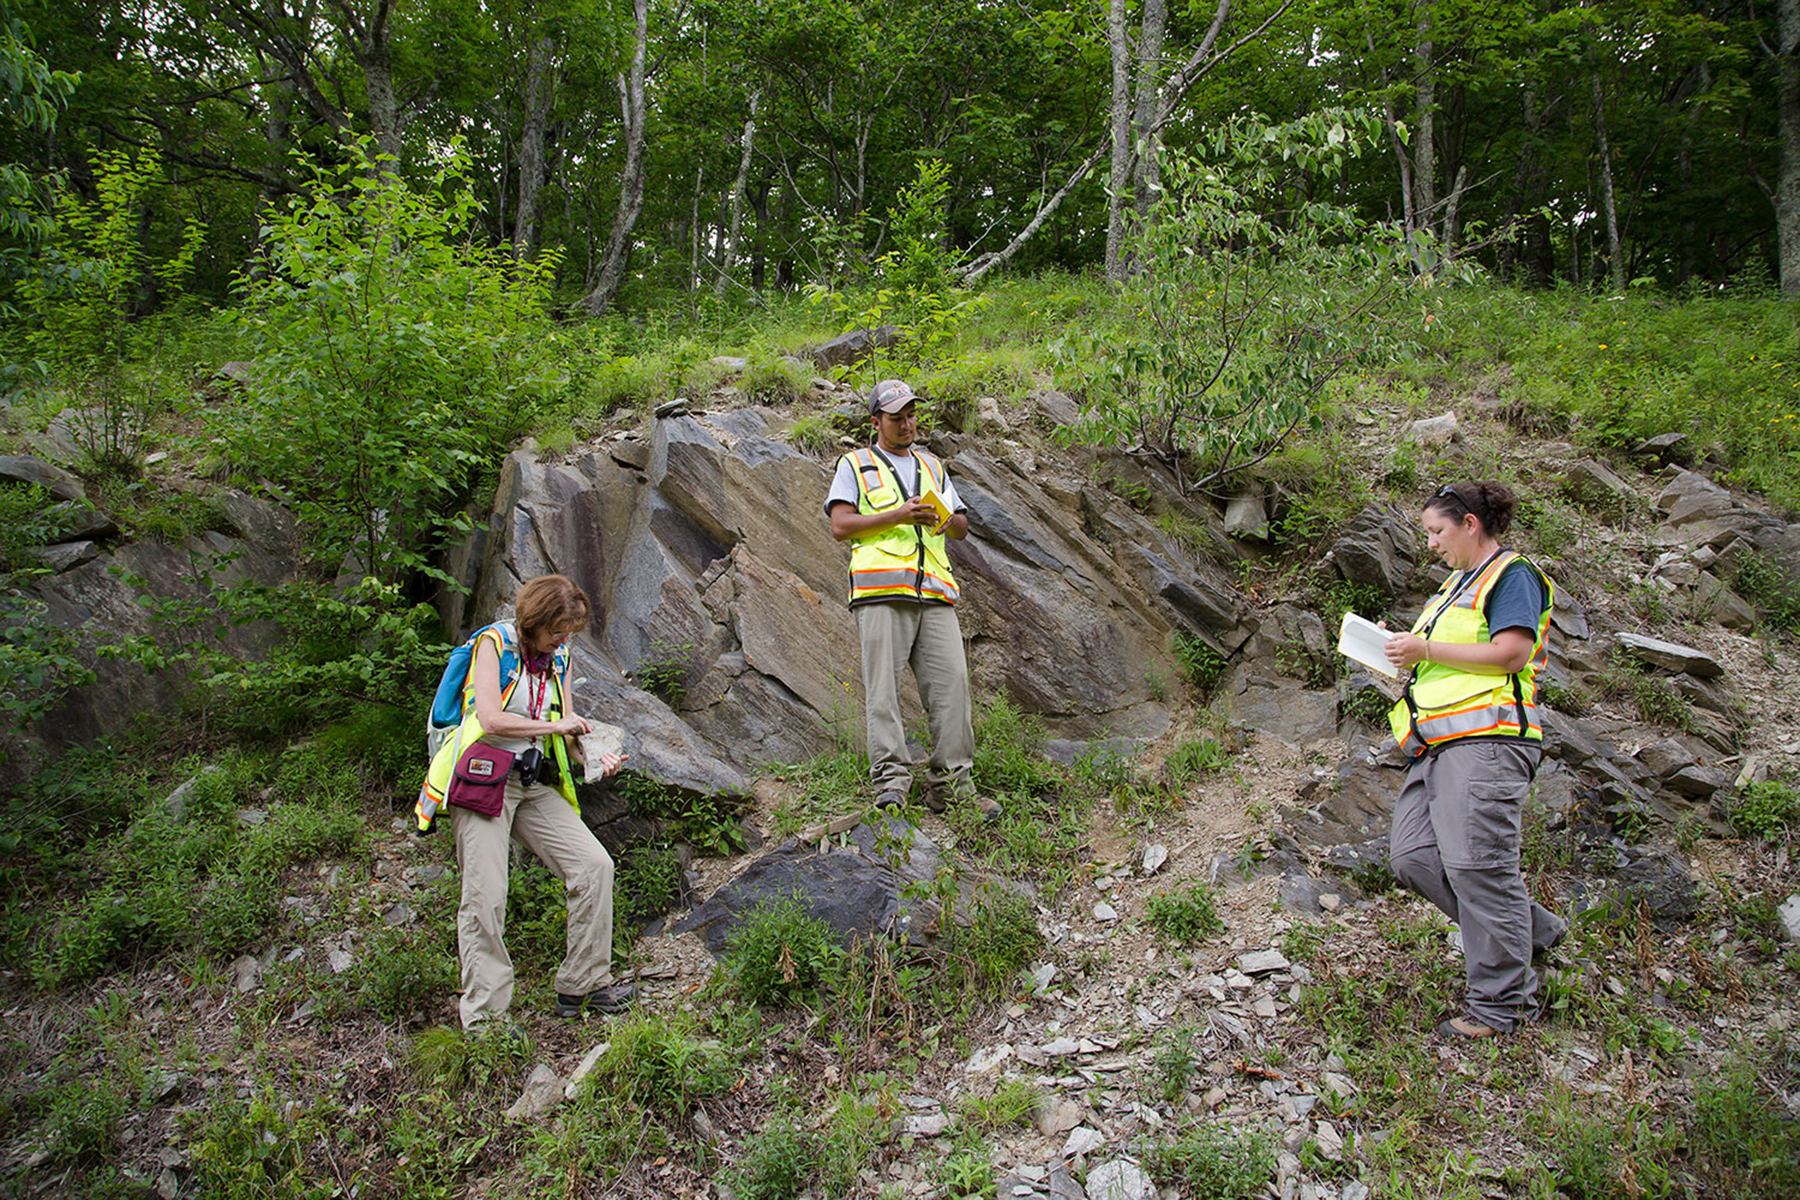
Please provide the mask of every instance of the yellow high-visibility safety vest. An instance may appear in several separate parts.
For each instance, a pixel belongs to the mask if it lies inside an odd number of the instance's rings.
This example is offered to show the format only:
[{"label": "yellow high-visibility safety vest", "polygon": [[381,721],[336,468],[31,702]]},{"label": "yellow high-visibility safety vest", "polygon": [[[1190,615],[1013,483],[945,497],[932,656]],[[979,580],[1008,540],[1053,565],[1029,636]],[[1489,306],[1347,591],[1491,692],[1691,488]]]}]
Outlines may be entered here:
[{"label": "yellow high-visibility safety vest", "polygon": [[1498,552],[1472,575],[1465,571],[1451,575],[1411,628],[1432,643],[1477,644],[1491,640],[1484,607],[1494,585],[1513,561],[1525,561],[1544,583],[1546,600],[1536,628],[1531,658],[1520,671],[1507,675],[1479,674],[1434,661],[1416,663],[1402,700],[1390,710],[1390,727],[1398,743],[1412,758],[1457,739],[1512,736],[1540,742],[1543,736],[1537,708],[1537,676],[1547,661],[1547,637],[1554,594],[1553,583],[1536,565],[1511,550]]},{"label": "yellow high-visibility safety vest", "polygon": [[[954,605],[959,596],[947,556],[945,536],[917,525],[901,524],[854,539],[850,566],[849,604],[882,599],[905,599]],[[911,499],[887,458],[870,446],[846,453],[858,481],[858,513],[866,515],[884,512]],[[927,481],[941,494],[947,485],[943,463],[929,452],[914,447],[921,483]]]}]

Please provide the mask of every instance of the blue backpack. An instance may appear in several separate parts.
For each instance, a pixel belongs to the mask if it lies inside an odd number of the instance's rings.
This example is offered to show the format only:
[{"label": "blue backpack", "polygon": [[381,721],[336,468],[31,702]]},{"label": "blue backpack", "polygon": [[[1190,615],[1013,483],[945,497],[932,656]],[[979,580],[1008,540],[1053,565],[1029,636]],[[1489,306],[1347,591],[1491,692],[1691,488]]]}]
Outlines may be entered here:
[{"label": "blue backpack", "polygon": [[[517,632],[512,622],[493,622],[477,630],[463,643],[451,651],[433,701],[426,727],[428,761],[435,756],[439,747],[456,732],[473,703],[473,695],[468,679],[475,651],[482,637],[491,633],[498,637],[500,644],[499,674],[502,686],[501,705],[506,703],[521,674]],[[554,670],[559,678],[566,672],[568,651],[565,644],[556,650]]]}]

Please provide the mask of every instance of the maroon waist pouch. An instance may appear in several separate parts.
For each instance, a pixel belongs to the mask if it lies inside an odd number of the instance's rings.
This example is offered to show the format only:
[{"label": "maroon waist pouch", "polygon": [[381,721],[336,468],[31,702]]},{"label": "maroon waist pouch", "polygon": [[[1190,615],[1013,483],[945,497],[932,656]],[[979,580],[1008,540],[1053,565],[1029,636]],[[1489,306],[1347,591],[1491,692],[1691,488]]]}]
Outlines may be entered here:
[{"label": "maroon waist pouch", "polygon": [[503,807],[505,782],[511,772],[515,755],[511,752],[488,746],[478,741],[468,747],[456,762],[445,798],[448,805],[464,808],[484,816],[492,817],[501,813]]}]

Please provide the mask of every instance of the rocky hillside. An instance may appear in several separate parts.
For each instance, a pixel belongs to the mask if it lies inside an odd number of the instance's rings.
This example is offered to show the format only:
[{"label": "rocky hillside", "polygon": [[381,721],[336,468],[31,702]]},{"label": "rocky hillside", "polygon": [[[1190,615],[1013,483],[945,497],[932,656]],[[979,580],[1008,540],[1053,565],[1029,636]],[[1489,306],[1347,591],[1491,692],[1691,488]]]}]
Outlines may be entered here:
[{"label": "rocky hillside", "polygon": [[[933,436],[971,510],[972,537],[953,547],[983,728],[979,778],[1010,810],[997,829],[957,812],[868,825],[852,750],[860,719],[855,630],[842,603],[844,556],[820,512],[836,439],[861,431],[862,409],[821,379],[807,412],[835,407],[835,425],[720,394],[618,425],[556,456],[525,446],[506,460],[489,522],[446,565],[469,589],[441,606],[453,630],[485,621],[527,576],[556,569],[584,584],[600,617],[575,648],[581,703],[633,757],[626,784],[584,791],[584,811],[621,859],[623,894],[646,847],[684,838],[678,903],[630,949],[645,1017],[561,1024],[542,1011],[557,931],[529,870],[513,899],[525,1041],[461,1038],[443,968],[456,885],[448,845],[412,838],[388,804],[375,831],[309,855],[279,881],[283,919],[235,958],[159,958],[45,994],[9,979],[4,1172],[21,1195],[133,1189],[176,1195],[1040,1196],[1044,1197],[1800,1194],[1799,899],[1795,642],[1767,626],[1800,580],[1800,529],[1714,481],[1717,466],[1672,437],[1603,463],[1477,395],[1420,420],[1371,388],[1330,445],[1337,461],[1288,463],[1225,504],[1181,495],[1139,459],[1057,444],[1074,406],[1052,391],[982,405],[965,430]],[[1405,620],[1435,585],[1411,516],[1431,481],[1504,477],[1529,500],[1520,539],[1557,581],[1545,759],[1528,824],[1526,867],[1537,896],[1578,920],[1548,968],[1548,1019],[1494,1046],[1445,1046],[1428,1035],[1456,1005],[1462,960],[1436,911],[1392,888],[1382,838],[1402,768],[1381,731],[1379,683],[1344,671],[1333,633],[1345,607]],[[227,802],[229,820],[264,829],[299,802],[275,784]],[[96,1116],[79,1080],[129,1092]],[[45,586],[75,594],[80,565]]]}]

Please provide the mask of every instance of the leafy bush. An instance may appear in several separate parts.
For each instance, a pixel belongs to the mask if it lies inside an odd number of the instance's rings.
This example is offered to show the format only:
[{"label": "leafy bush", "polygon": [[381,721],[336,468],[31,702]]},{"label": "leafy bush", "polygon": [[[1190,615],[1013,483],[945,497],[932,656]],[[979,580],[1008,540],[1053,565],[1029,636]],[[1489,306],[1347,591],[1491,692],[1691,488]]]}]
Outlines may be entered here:
[{"label": "leafy bush", "polygon": [[1146,1155],[1146,1165],[1156,1180],[1182,1188],[1186,1193],[1209,1200],[1258,1200],[1276,1169],[1274,1140],[1265,1130],[1206,1123],[1195,1127],[1169,1141],[1153,1144]]},{"label": "leafy bush", "polygon": [[1800,591],[1792,577],[1768,559],[1758,554],[1749,553],[1738,556],[1733,574],[1733,585],[1740,594],[1755,605],[1762,620],[1770,627],[1790,633],[1800,632]]},{"label": "leafy bush", "polygon": [[95,1159],[112,1155],[120,1120],[126,1108],[126,1093],[116,1080],[81,1079],[64,1084],[56,1089],[44,1122],[44,1128],[56,1157],[65,1160]]},{"label": "leafy bush", "polygon": [[806,414],[796,419],[787,434],[788,441],[803,452],[811,454],[825,454],[837,446],[837,434],[829,418],[816,414]]},{"label": "leafy bush", "polygon": [[386,1020],[397,1020],[411,1016],[424,1006],[436,1003],[456,989],[459,981],[458,960],[428,938],[422,942],[397,931],[388,930],[377,936],[361,972],[360,994],[364,1004]]},{"label": "leafy bush", "polygon": [[1048,734],[1040,718],[1024,711],[1004,695],[999,695],[984,705],[977,714],[974,725],[975,745],[972,773],[976,790],[992,795],[1007,793],[1042,794],[1057,787],[1061,781],[1059,769],[1043,755]]},{"label": "leafy bush", "polygon": [[531,1043],[518,1029],[501,1022],[489,1022],[472,1030],[439,1026],[422,1031],[414,1043],[419,1069],[427,1085],[448,1091],[500,1092],[514,1085],[530,1058]]},{"label": "leafy bush", "polygon": [[1151,1059],[1150,1081],[1155,1092],[1168,1104],[1175,1104],[1186,1095],[1191,1086],[1198,1060],[1196,1031],[1186,1023],[1177,1023],[1166,1030],[1157,1038]]},{"label": "leafy bush", "polygon": [[1736,800],[1728,803],[1726,816],[1733,828],[1743,835],[1773,842],[1782,840],[1800,818],[1800,793],[1787,784],[1776,780],[1768,780],[1747,786]]},{"label": "leafy bush", "polygon": [[795,1200],[809,1191],[814,1180],[820,1148],[817,1139],[789,1118],[782,1117],[767,1123],[748,1141],[743,1156],[724,1176],[726,1184],[740,1200]]},{"label": "leafy bush", "polygon": [[740,799],[725,795],[704,795],[661,784],[632,772],[620,775],[618,785],[634,815],[654,818],[666,822],[678,837],[703,855],[720,856],[743,852],[745,846],[745,835],[739,819]]},{"label": "leafy bush", "polygon": [[630,675],[639,687],[660,699],[671,708],[678,708],[698,670],[694,661],[695,647],[690,643],[673,643],[660,639],[655,639]]},{"label": "leafy bush", "polygon": [[724,1091],[734,1080],[731,1064],[717,1043],[696,1038],[692,1016],[640,1013],[613,1022],[609,1028],[609,1049],[597,1060],[592,1076],[594,1091],[602,1091],[627,1104],[640,1105],[668,1115],[685,1116],[692,1112],[694,1101]]},{"label": "leafy bush", "polygon": [[1011,1079],[1001,1083],[992,1094],[984,1096],[967,1095],[960,1101],[959,1112],[963,1122],[980,1134],[989,1135],[998,1133],[1011,1126],[1030,1123],[1036,1110],[1040,1096],[1038,1089],[1023,1080]]},{"label": "leafy bush", "polygon": [[150,388],[142,381],[126,381],[126,364],[161,323],[137,321],[134,307],[147,277],[171,297],[189,273],[204,236],[199,223],[189,220],[174,252],[158,261],[146,247],[145,218],[152,211],[151,196],[162,183],[161,163],[154,153],[115,148],[96,151],[93,157],[93,199],[66,191],[59,196],[55,234],[37,268],[24,276],[19,290],[33,321],[26,340],[36,354],[56,364],[77,404],[75,439],[95,468],[104,473],[136,475],[150,413]]},{"label": "leafy bush", "polygon": [[1164,761],[1163,774],[1170,785],[1179,788],[1201,777],[1221,770],[1230,762],[1231,752],[1217,740],[1209,737],[1185,742],[1174,750]]},{"label": "leafy bush", "polygon": [[1224,657],[1199,637],[1178,629],[1174,635],[1174,651],[1183,676],[1201,695],[1203,702],[1208,699],[1227,669],[1228,663]]},{"label": "leafy bush", "polygon": [[240,323],[245,355],[258,365],[226,429],[238,462],[255,476],[280,480],[328,563],[354,552],[360,569],[390,583],[429,565],[427,554],[479,472],[528,426],[551,381],[544,351],[555,339],[544,312],[552,260],[533,265],[467,234],[479,214],[465,153],[457,145],[420,194],[410,190],[398,173],[374,168],[372,143],[366,141],[342,167],[321,167],[286,208],[267,213],[262,269],[244,279]]},{"label": "leafy bush", "polygon": [[1364,223],[1351,212],[1315,201],[1274,220],[1269,214],[1295,165],[1330,176],[1377,144],[1381,126],[1372,113],[1324,109],[1284,124],[1245,115],[1214,129],[1202,147],[1161,155],[1161,187],[1153,211],[1134,228],[1130,250],[1137,267],[1120,292],[1124,315],[1117,327],[1071,330],[1059,346],[1088,402],[1074,436],[1112,446],[1139,447],[1156,455],[1193,489],[1227,478],[1269,456],[1294,430],[1321,424],[1316,402],[1332,379],[1351,365],[1381,363],[1393,350],[1392,320],[1408,254],[1426,248],[1398,246],[1385,228]]},{"label": "leafy bush", "polygon": [[985,885],[976,891],[966,924],[946,913],[944,949],[952,961],[961,965],[964,978],[978,991],[992,996],[1012,986],[1021,972],[1042,949],[1044,942],[1032,904],[1026,897],[993,885]]},{"label": "leafy bush", "polygon": [[623,850],[618,860],[615,881],[615,915],[620,922],[642,923],[672,908],[680,900],[682,885],[681,858],[672,844],[640,841]]},{"label": "leafy bush", "polygon": [[829,924],[807,913],[797,894],[763,902],[742,915],[726,939],[726,970],[733,985],[751,1003],[781,1006],[813,996],[831,975],[845,952]]},{"label": "leafy bush", "polygon": [[[143,811],[120,837],[93,856],[93,876],[86,890],[53,907],[46,917],[32,963],[33,974],[43,986],[83,980],[105,972],[131,954],[187,946],[222,954],[235,953],[261,936],[278,918],[277,898],[283,872],[295,864],[351,849],[366,834],[359,779],[353,767],[316,744],[293,748],[274,764],[255,756],[235,753],[196,775],[182,814],[158,804]],[[239,806],[254,806],[261,823],[239,818]]]},{"label": "leafy bush", "polygon": [[1183,888],[1151,894],[1144,902],[1145,920],[1171,940],[1183,944],[1193,944],[1224,931],[1224,924],[1218,914],[1211,890],[1205,884],[1194,884]]},{"label": "leafy bush", "polygon": [[811,374],[784,358],[771,361],[753,363],[748,367],[739,383],[739,390],[747,399],[760,404],[788,404],[804,398],[811,388]]}]

